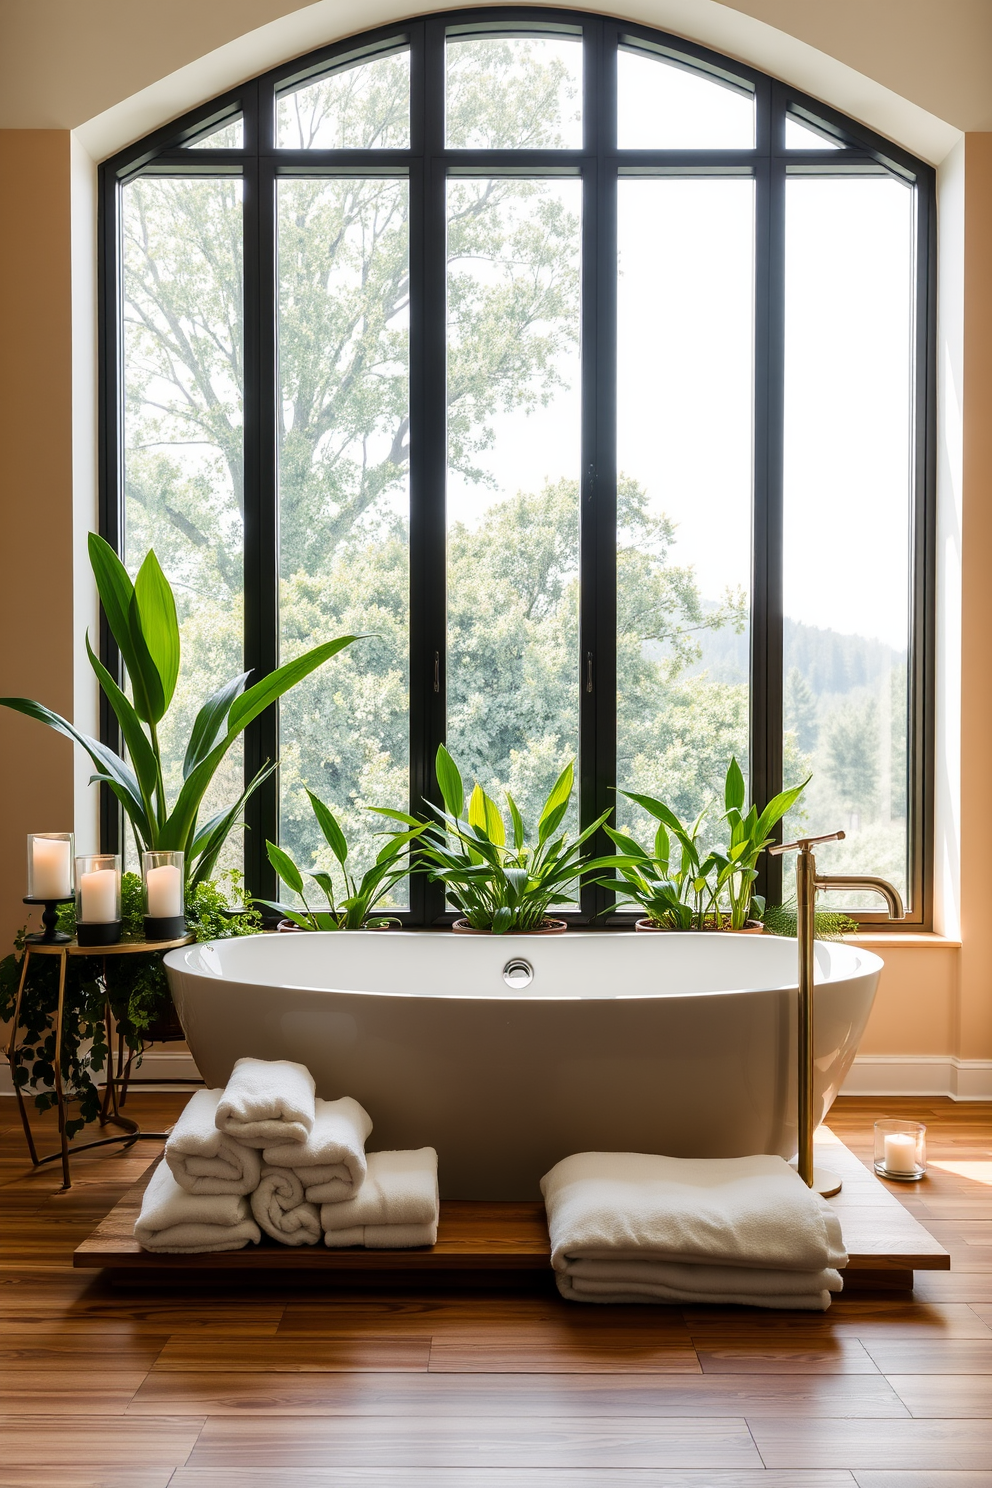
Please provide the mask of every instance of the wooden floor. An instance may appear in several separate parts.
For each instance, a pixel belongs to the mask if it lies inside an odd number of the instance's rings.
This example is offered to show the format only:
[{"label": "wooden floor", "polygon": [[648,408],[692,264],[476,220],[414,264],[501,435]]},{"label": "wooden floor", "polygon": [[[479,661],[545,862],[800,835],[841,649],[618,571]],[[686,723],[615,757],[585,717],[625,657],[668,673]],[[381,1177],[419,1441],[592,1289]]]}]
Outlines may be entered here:
[{"label": "wooden floor", "polygon": [[[501,1290],[324,1290],[309,1286],[190,1284],[111,1286],[101,1275],[72,1270],[72,1251],[139,1177],[158,1149],[146,1143],[132,1156],[105,1149],[77,1159],[72,1192],[60,1196],[54,1168],[30,1173],[13,1100],[0,1103],[0,1488],[465,1488],[992,1488],[992,1106],[929,1100],[848,1100],[834,1107],[830,1125],[851,1148],[867,1158],[874,1116],[905,1113],[928,1122],[931,1169],[923,1184],[890,1187],[953,1256],[952,1272],[918,1274],[915,1293],[852,1293],[823,1315],[708,1308],[602,1308],[561,1302],[549,1278],[520,1279]],[[135,1111],[149,1128],[169,1124],[185,1097],[146,1094],[133,1097]]]}]

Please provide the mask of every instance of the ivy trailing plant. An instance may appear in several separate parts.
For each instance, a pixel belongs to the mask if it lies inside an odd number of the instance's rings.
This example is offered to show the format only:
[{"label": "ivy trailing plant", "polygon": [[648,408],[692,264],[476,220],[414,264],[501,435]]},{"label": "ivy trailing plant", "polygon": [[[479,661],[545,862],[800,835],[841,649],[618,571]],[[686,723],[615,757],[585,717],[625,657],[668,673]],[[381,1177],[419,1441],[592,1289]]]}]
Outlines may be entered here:
[{"label": "ivy trailing plant", "polygon": [[201,803],[223,758],[247,726],[269,706],[358,637],[347,634],[306,651],[245,690],[248,672],[235,676],[206,700],[195,718],[183,760],[183,783],[174,802],[167,801],[158,729],[172,702],[180,672],[180,636],[174,595],[153,551],[148,552],[133,583],[115,551],[97,534],[89,534],[89,556],[102,606],[131,686],[131,700],[94,653],[87,635],[86,646],[91,666],[120,726],[127,759],[40,703],[25,698],[0,698],[0,704],[40,721],[83,747],[97,769],[90,782],[102,782],[117,796],[131,827],[138,853],[155,849],[182,851],[188,884],[194,887],[210,879],[225,841],[242,817],[245,802],[276,769],[276,761],[267,761],[236,800],[199,825]]},{"label": "ivy trailing plant", "polygon": [[[144,1040],[172,1010],[161,953],[142,954],[67,958],[62,1050],[62,1080],[67,1095],[78,1104],[78,1113],[66,1125],[70,1137],[99,1116],[101,1099],[96,1082],[109,1058],[105,1014],[107,1003],[129,1050],[140,1052]],[[32,1096],[39,1112],[54,1106],[55,1017],[58,998],[58,957],[34,956],[30,962],[19,1015],[18,1039],[21,1050],[15,1077],[23,1092]],[[240,875],[232,871],[215,881],[204,881],[186,891],[187,928],[199,941],[258,933],[263,928],[259,914],[247,904]],[[15,952],[0,960],[0,1021],[13,1018],[25,947],[23,928],[15,940]],[[125,873],[121,885],[123,939],[143,940],[142,881],[137,873]],[[59,909],[59,928],[71,935],[75,930],[75,907],[70,903]],[[100,981],[106,967],[106,988]]]}]

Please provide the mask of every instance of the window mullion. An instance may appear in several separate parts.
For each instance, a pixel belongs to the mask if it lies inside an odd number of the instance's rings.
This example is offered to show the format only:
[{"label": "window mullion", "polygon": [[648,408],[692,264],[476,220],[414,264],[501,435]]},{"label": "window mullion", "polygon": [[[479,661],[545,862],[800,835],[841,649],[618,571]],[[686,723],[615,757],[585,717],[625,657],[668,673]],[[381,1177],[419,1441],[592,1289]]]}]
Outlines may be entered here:
[{"label": "window mullion", "polygon": [[[279,548],[277,474],[277,346],[275,179],[271,155],[260,154],[245,161],[244,194],[244,556],[245,575],[244,664],[252,684],[279,666],[278,619]],[[278,840],[278,775],[271,775],[246,803],[245,871],[248,888],[255,895],[275,899],[278,886],[264,847],[267,839]],[[244,768],[246,785],[267,762],[278,758],[278,704],[273,704],[245,730]],[[271,137],[271,91],[257,84],[250,99],[246,91],[245,112],[253,111],[253,132],[261,150]]]},{"label": "window mullion", "polygon": [[[754,453],[750,721],[750,798],[762,806],[782,788],[783,748],[783,504],[785,161],[773,151],[756,170]],[[773,903],[781,901],[782,859],[763,856],[756,890]],[[784,100],[779,88],[771,89],[771,132],[781,128]]]},{"label": "window mullion", "polygon": [[[439,801],[434,771],[435,753],[445,734],[446,550],[445,515],[446,448],[446,272],[445,174],[440,152],[443,144],[444,57],[444,23],[430,21],[412,38],[413,62],[411,74],[413,141],[424,153],[411,166],[410,243],[410,812],[420,816],[426,800]],[[443,890],[417,874],[411,880],[411,920],[428,925],[444,911]]]},{"label": "window mullion", "polygon": [[[617,256],[615,134],[616,28],[607,22],[590,23],[586,33],[585,91],[586,145],[593,157],[586,169],[584,183],[582,261],[582,444],[580,494],[580,650],[577,681],[580,689],[580,818],[583,828],[613,804],[616,763],[616,271]],[[607,891],[591,886],[582,890],[582,914],[594,918],[608,905]],[[592,851],[609,851],[611,845],[602,833],[590,845]]]}]

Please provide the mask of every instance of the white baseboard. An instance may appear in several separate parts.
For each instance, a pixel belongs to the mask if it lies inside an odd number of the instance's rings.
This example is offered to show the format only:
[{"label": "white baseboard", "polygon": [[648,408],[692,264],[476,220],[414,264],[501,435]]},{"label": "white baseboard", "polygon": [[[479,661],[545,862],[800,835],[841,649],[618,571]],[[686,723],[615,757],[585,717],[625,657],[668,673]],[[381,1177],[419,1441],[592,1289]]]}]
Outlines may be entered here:
[{"label": "white baseboard", "polygon": [[992,1060],[968,1060],[949,1055],[937,1056],[905,1056],[863,1055],[857,1057],[841,1091],[842,1095],[875,1096],[943,1096],[962,1101],[975,1100],[992,1100]]},{"label": "white baseboard", "polygon": [[[966,1060],[951,1056],[903,1056],[859,1055],[842,1088],[842,1094],[864,1096],[942,1096],[961,1101],[992,1100],[992,1060]],[[136,1076],[144,1081],[196,1080],[199,1073],[189,1052],[173,1052],[153,1049],[144,1058]],[[0,1066],[0,1095],[13,1095],[9,1068],[5,1061]]]}]

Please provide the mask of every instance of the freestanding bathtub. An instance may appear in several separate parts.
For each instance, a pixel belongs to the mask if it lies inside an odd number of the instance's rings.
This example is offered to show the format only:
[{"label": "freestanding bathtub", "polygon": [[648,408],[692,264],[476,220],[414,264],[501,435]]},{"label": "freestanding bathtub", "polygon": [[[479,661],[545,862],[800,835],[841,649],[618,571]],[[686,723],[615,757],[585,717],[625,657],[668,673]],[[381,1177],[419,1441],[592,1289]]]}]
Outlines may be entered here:
[{"label": "freestanding bathtub", "polygon": [[[796,941],[768,936],[571,931],[559,937],[473,937],[426,931],[280,934],[211,942],[172,951],[165,958],[172,994],[193,1055],[208,1086],[223,1086],[239,1056],[299,1061],[311,1068],[321,1097],[354,1096],[367,1108],[375,1125],[369,1149],[436,1147],[442,1194],[448,1198],[533,1199],[541,1177],[556,1161],[577,1150],[629,1150],[704,1157],[773,1153],[791,1158],[796,1152]],[[869,952],[843,944],[817,943],[815,1102],[825,1116],[849,1070],[869,1015],[882,962]]]}]

